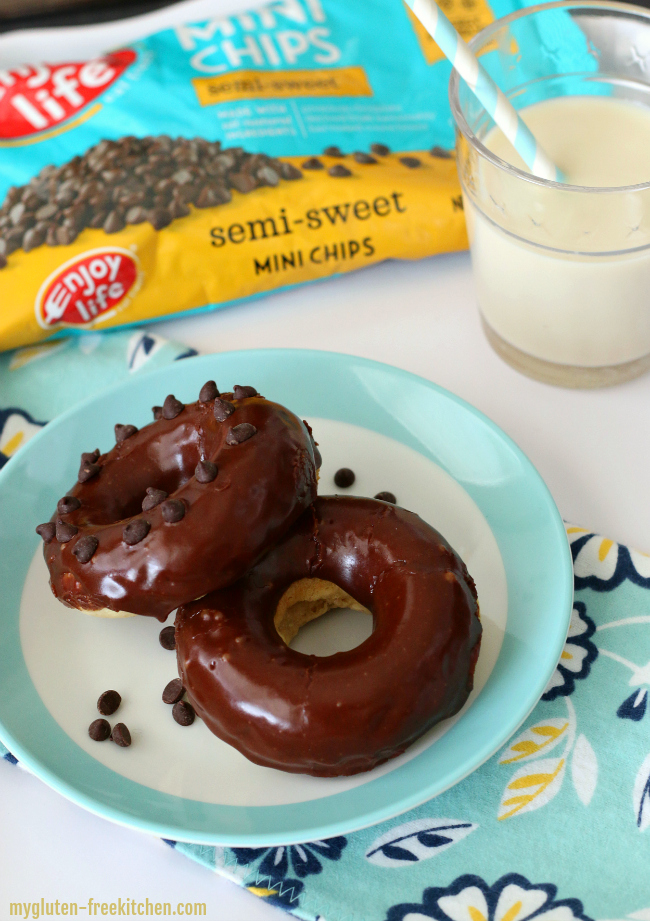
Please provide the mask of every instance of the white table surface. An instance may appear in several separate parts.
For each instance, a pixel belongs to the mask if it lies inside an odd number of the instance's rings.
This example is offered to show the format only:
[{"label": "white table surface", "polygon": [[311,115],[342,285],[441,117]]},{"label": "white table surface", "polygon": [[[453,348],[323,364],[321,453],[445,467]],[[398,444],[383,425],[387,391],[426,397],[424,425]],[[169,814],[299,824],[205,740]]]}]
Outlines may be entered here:
[{"label": "white table surface", "polygon": [[[520,445],[544,477],[564,518],[646,551],[650,551],[650,375],[618,387],[593,391],[562,390],[521,377],[494,354],[483,337],[478,320],[468,254],[456,254],[412,263],[389,263],[226,310],[152,325],[151,330],[207,352],[263,347],[315,348],[361,355],[408,369],[451,390],[485,412]],[[9,902],[45,898],[79,902],[125,899],[206,903],[208,921],[276,921],[285,915],[177,853],[158,840],[102,820],[73,805],[26,772],[0,760],[0,918],[9,917]],[[115,25],[56,31],[56,42],[48,31],[0,37],[0,66],[37,59],[88,55],[172,22],[247,5],[242,3],[192,0],[176,7]]]}]

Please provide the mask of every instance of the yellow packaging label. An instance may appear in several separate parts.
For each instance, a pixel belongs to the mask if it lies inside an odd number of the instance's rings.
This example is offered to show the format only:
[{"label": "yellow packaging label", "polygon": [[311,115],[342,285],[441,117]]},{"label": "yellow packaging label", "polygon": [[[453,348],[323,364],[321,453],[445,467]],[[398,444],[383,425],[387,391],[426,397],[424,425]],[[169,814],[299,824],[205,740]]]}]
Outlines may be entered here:
[{"label": "yellow packaging label", "polygon": [[[486,0],[438,0],[440,7],[464,40],[468,41],[495,19],[494,15]],[[409,7],[404,5],[412,24],[423,54],[428,64],[432,64],[446,58],[438,45],[413,13]],[[497,46],[487,45],[483,53]]]},{"label": "yellow packaging label", "polygon": [[[72,245],[14,251],[2,273],[3,310],[0,314],[0,343],[7,349],[41,340],[66,327],[103,329],[171,314],[213,303],[223,303],[280,287],[327,277],[391,258],[417,259],[437,253],[464,249],[468,246],[455,160],[433,157],[426,151],[409,151],[410,165],[402,162],[400,153],[378,158],[376,163],[360,165],[347,156],[346,176],[330,176],[327,169],[344,161],[333,157],[320,157],[326,169],[304,170],[303,178],[274,187],[262,187],[245,194],[234,191],[230,202],[207,208],[191,208],[191,213],[156,232],[147,221],[108,235],[103,229],[84,229]],[[77,320],[73,325],[60,320],[72,311]],[[305,158],[283,158],[299,167]]]},{"label": "yellow packaging label", "polygon": [[192,79],[192,83],[202,107],[235,100],[331,96],[346,97],[373,96],[366,73],[361,66],[323,70],[261,71],[257,70],[241,70],[218,76]]}]

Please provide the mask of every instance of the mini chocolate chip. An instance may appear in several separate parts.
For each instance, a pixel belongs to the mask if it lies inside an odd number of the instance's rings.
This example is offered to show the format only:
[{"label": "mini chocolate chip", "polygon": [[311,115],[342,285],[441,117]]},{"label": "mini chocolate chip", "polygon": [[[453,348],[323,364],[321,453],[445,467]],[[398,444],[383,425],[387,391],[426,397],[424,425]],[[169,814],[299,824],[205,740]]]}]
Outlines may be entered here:
[{"label": "mini chocolate chip", "polygon": [[421,160],[415,157],[407,156],[399,158],[399,162],[408,168],[416,168],[421,166]]},{"label": "mini chocolate chip", "polygon": [[100,466],[94,463],[82,463],[78,475],[78,483],[84,483],[96,476],[100,471]]},{"label": "mini chocolate chip", "polygon": [[397,500],[395,496],[392,492],[388,491],[382,491],[375,495],[375,499],[379,500],[393,504],[397,504]]},{"label": "mini chocolate chip", "polygon": [[125,221],[127,225],[137,225],[146,221],[147,217],[147,211],[141,206],[135,205],[126,212]]},{"label": "mini chocolate chip", "polygon": [[216,398],[214,404],[213,411],[216,420],[220,422],[224,421],[235,411],[236,407],[231,403],[221,398]]},{"label": "mini chocolate chip", "polygon": [[164,419],[169,420],[173,419],[180,414],[184,408],[184,404],[177,399],[173,394],[169,394],[165,400],[162,409],[162,415]]},{"label": "mini chocolate chip", "polygon": [[453,159],[453,156],[452,152],[442,147],[436,145],[430,149],[430,154],[432,157],[444,159]]},{"label": "mini chocolate chip", "polygon": [[282,177],[286,180],[294,180],[302,178],[302,171],[292,164],[287,162],[281,162],[280,167]]},{"label": "mini chocolate chip", "polygon": [[371,155],[361,151],[356,151],[353,156],[356,162],[362,164],[375,164],[378,162],[375,157]]},{"label": "mini chocolate chip", "polygon": [[173,707],[172,714],[175,721],[182,726],[189,726],[194,722],[195,716],[195,712],[191,704],[185,701],[179,700]]},{"label": "mini chocolate chip", "polygon": [[317,445],[313,442],[313,447],[315,463],[316,469],[320,469],[322,465],[322,457],[319,450]]},{"label": "mini chocolate chip", "polygon": [[335,472],[334,479],[335,485],[342,488],[349,488],[355,481],[356,477],[354,472],[349,468],[341,468]]},{"label": "mini chocolate chip", "polygon": [[232,173],[229,178],[230,183],[238,192],[245,194],[250,192],[258,186],[257,180],[249,174],[245,173]]},{"label": "mini chocolate chip", "polygon": [[159,505],[162,501],[168,497],[168,493],[162,490],[151,487],[147,487],[146,491],[146,495],[142,503],[142,511],[146,512]]},{"label": "mini chocolate chip", "polygon": [[205,403],[213,400],[220,396],[215,380],[208,380],[203,386],[200,391],[199,397],[199,401]]},{"label": "mini chocolate chip", "polygon": [[77,534],[79,529],[74,525],[64,521],[59,517],[56,522],[56,540],[61,543],[67,543],[70,539]]},{"label": "mini chocolate chip", "polygon": [[305,161],[301,164],[303,169],[310,170],[319,170],[324,169],[324,165],[319,159],[315,157],[311,157]]},{"label": "mini chocolate chip", "polygon": [[103,719],[95,719],[90,725],[88,729],[88,734],[92,740],[99,742],[107,740],[111,735],[111,727],[107,720]]},{"label": "mini chocolate chip", "polygon": [[57,510],[61,515],[70,513],[80,508],[81,504],[80,500],[74,496],[64,496],[57,504]]},{"label": "mini chocolate chip", "polygon": [[249,397],[253,397],[258,395],[258,393],[254,387],[250,386],[239,385],[235,385],[233,391],[234,398],[238,400],[243,399]]},{"label": "mini chocolate chip", "polygon": [[118,210],[112,210],[108,215],[103,225],[104,232],[108,234],[119,232],[124,229],[125,223],[123,215]]},{"label": "mini chocolate chip", "polygon": [[226,437],[226,443],[229,445],[237,445],[244,442],[253,436],[257,432],[257,428],[250,423],[242,423],[230,429]]},{"label": "mini chocolate chip", "polygon": [[131,424],[122,425],[117,423],[114,428],[116,443],[119,444],[121,443],[138,432],[138,428]]},{"label": "mini chocolate chip", "polygon": [[182,682],[179,677],[169,682],[164,689],[162,693],[162,699],[164,703],[172,705],[181,700],[185,692]]},{"label": "mini chocolate chip", "polygon": [[[170,523],[175,523],[183,519],[186,509],[183,500],[171,498],[162,503],[161,510],[162,516],[165,522]],[[210,482],[208,481],[200,480],[198,482]]]},{"label": "mini chocolate chip", "polygon": [[97,708],[100,714],[105,715],[110,715],[117,711],[121,703],[122,697],[116,690],[107,690],[100,695],[97,702]]},{"label": "mini chocolate chip", "polygon": [[159,420],[162,416],[162,407],[160,406],[153,406],[152,409],[153,416],[155,421]]},{"label": "mini chocolate chip", "polygon": [[130,521],[123,529],[122,536],[124,542],[130,545],[135,545],[144,539],[150,531],[150,523],[144,519],[137,518]]},{"label": "mini chocolate chip", "polygon": [[170,651],[176,649],[175,630],[174,626],[167,626],[160,631],[159,638],[160,645],[165,649]]},{"label": "mini chocolate chip", "polygon": [[95,463],[99,457],[100,453],[99,449],[96,449],[92,452],[85,452],[81,454],[81,464]]},{"label": "mini chocolate chip", "polygon": [[348,177],[352,175],[352,172],[348,168],[341,164],[336,164],[328,169],[328,174],[333,177],[338,178]]},{"label": "mini chocolate chip", "polygon": [[338,146],[332,145],[325,148],[323,152],[324,155],[332,157],[343,157],[345,156]]},{"label": "mini chocolate chip", "polygon": [[56,525],[52,522],[45,522],[47,523],[39,524],[35,529],[37,534],[42,538],[45,543],[50,543],[54,539],[56,532]]},{"label": "mini chocolate chip", "polygon": [[118,723],[113,728],[111,735],[111,740],[121,747],[127,747],[131,745],[131,736],[127,726],[123,723]]},{"label": "mini chocolate chip", "polygon": [[169,206],[169,210],[175,220],[188,216],[191,212],[189,207],[182,201],[176,198],[173,198]]},{"label": "mini chocolate chip", "polygon": [[160,207],[149,210],[148,217],[149,221],[155,230],[161,230],[173,222],[173,216],[170,210],[164,207]]},{"label": "mini chocolate chip", "polygon": [[89,535],[85,535],[79,539],[72,550],[73,556],[74,554],[80,563],[88,563],[98,548],[99,542],[95,536]]},{"label": "mini chocolate chip", "polygon": [[200,483],[208,483],[213,481],[217,477],[218,471],[217,465],[210,461],[199,461],[195,469],[194,473],[196,480]]},{"label": "mini chocolate chip", "polygon": [[387,145],[380,143],[374,143],[370,145],[370,149],[372,153],[382,157],[386,156],[390,153],[390,149]]}]

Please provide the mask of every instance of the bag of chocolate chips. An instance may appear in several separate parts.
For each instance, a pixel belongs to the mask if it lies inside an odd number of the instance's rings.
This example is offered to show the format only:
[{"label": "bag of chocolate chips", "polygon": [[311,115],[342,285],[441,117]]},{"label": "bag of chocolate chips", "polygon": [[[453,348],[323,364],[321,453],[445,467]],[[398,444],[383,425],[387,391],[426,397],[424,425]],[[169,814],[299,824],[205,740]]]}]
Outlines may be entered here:
[{"label": "bag of chocolate chips", "polygon": [[[63,333],[111,327],[221,306],[239,299],[344,272],[388,258],[412,259],[465,248],[467,241],[453,151],[454,137],[447,97],[449,66],[435,44],[400,0],[275,0],[251,12],[170,29],[89,62],[27,65],[0,72],[0,349],[14,348]],[[447,0],[441,4],[466,38],[513,7],[512,0]]]}]

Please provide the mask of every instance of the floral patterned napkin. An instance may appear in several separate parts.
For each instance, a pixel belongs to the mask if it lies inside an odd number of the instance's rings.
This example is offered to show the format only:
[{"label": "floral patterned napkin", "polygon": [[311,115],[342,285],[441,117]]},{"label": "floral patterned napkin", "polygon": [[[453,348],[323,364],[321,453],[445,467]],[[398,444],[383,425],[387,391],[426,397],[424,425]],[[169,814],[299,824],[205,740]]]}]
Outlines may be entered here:
[{"label": "floral patterned napkin", "polygon": [[[650,557],[577,527],[567,527],[573,555],[576,594],[569,632],[561,659],[536,709],[510,743],[465,780],[433,800],[393,820],[350,835],[285,847],[225,848],[169,842],[172,847],[306,921],[582,921],[650,921],[650,722],[646,715],[650,670]],[[47,420],[84,397],[136,372],[195,353],[147,333],[128,331],[57,342],[0,356],[0,466]],[[0,744],[0,755],[15,760]]]}]

